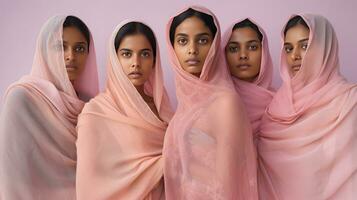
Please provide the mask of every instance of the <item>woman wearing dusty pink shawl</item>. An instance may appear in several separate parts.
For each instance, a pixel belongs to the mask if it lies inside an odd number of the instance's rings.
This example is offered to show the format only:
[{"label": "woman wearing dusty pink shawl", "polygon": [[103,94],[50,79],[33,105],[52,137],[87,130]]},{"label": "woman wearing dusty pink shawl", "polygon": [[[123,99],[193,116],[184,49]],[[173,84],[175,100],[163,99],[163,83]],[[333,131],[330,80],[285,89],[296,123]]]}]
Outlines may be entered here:
[{"label": "woman wearing dusty pink shawl", "polygon": [[260,195],[261,199],[317,200],[321,199],[336,199],[351,200],[357,197],[357,109],[356,105],[357,99],[357,89],[355,84],[349,84],[339,73],[338,46],[336,35],[331,24],[323,16],[299,14],[309,29],[306,52],[299,65],[289,67],[288,62],[290,47],[283,48],[281,58],[281,75],[284,82],[282,86],[277,92],[267,110],[266,114],[263,118],[261,132],[259,139],[258,146],[261,167],[264,171],[260,188]]},{"label": "woman wearing dusty pink shawl", "polygon": [[[90,34],[88,42],[72,49],[88,53],[83,70],[76,79],[71,80],[66,70],[67,63],[64,49],[69,44],[64,44],[64,24],[68,16],[55,16],[48,20],[39,34],[31,74],[23,77],[8,88],[0,120],[0,199],[4,200],[23,199],[75,199],[76,148],[75,146],[77,117],[84,105],[84,100],[96,95],[98,91],[98,85],[94,46]],[[71,58],[70,71],[76,71],[75,61]],[[67,26],[72,31],[79,31],[76,26]]]},{"label": "woman wearing dusty pink shawl", "polygon": [[[239,48],[241,52],[246,46],[252,45],[257,45],[256,49],[250,50],[253,51],[261,51],[260,58],[260,67],[257,72],[259,74],[248,74],[247,69],[246,70],[245,79],[250,75],[255,77],[250,81],[240,79],[239,77],[235,75],[235,71],[231,70],[232,77],[236,90],[239,94],[245,105],[246,110],[252,126],[254,136],[256,137],[259,131],[261,120],[266,108],[273,98],[273,91],[271,86],[273,70],[273,66],[269,50],[267,37],[263,29],[250,19],[245,19],[235,23],[228,28],[223,37],[223,48],[225,48],[226,56],[226,60],[229,53],[236,57],[237,57],[232,64],[237,64],[238,66],[228,66],[231,68],[240,68],[239,65],[250,64],[250,67],[257,67],[252,65],[256,63],[254,55],[250,57],[247,52],[241,54],[234,49],[232,54],[229,49],[231,47],[229,46],[230,42],[236,43],[236,41],[232,41],[232,32],[240,29],[250,29],[249,31],[256,34],[258,41],[248,41],[249,44],[240,44],[240,47],[232,46],[235,48]],[[260,46],[254,43],[260,42]],[[245,48],[244,51],[250,51],[246,49]],[[231,65],[228,61],[227,65]],[[253,29],[256,27],[257,30]]]},{"label": "woman wearing dusty pink shawl", "polygon": [[[181,24],[191,21],[203,20],[208,15],[216,28],[215,34],[210,27],[213,36],[212,42],[200,73],[195,75],[186,71],[180,61],[178,55],[173,47],[173,43],[181,40],[179,35],[186,37],[184,33],[175,34],[173,39],[171,27],[176,18],[171,18],[167,26],[168,44],[168,49],[173,69],[175,73],[176,91],[178,102],[177,110],[169,125],[166,135],[163,152],[165,163],[164,170],[166,199],[257,199],[256,176],[256,160],[252,138],[251,128],[240,99],[235,90],[226,66],[222,61],[223,52],[220,47],[220,31],[218,22],[213,13],[204,8],[194,6],[185,9],[175,16],[189,15]],[[193,41],[204,44],[208,39],[197,39]],[[196,36],[200,37],[208,34],[204,32]],[[205,23],[205,27],[212,26]],[[191,64],[198,63],[193,60]],[[176,30],[181,26],[177,25]]]},{"label": "woman wearing dusty pink shawl", "polygon": [[[127,37],[143,36],[150,40],[148,32],[152,33],[151,39],[157,44],[155,37],[149,27],[142,23],[134,21],[124,21],[116,27],[109,40],[108,57],[108,77],[105,91],[96,97],[87,104],[79,118],[77,147],[78,151],[77,182],[77,198],[86,200],[95,199],[164,199],[162,148],[167,125],[173,114],[167,94],[163,84],[163,76],[160,61],[158,44],[155,49],[151,43],[155,58],[153,69],[148,80],[144,83],[145,96],[151,96],[157,110],[156,114],[152,111],[135,85],[123,69],[125,65],[119,60],[117,56],[135,56],[131,49],[121,49],[121,45]],[[143,63],[139,64],[133,61],[132,66],[137,65],[139,71],[144,68]],[[137,29],[138,26],[142,28],[146,27],[151,31],[143,32]],[[115,41],[120,41],[119,48],[115,46]],[[117,35],[123,39],[116,39]]]}]

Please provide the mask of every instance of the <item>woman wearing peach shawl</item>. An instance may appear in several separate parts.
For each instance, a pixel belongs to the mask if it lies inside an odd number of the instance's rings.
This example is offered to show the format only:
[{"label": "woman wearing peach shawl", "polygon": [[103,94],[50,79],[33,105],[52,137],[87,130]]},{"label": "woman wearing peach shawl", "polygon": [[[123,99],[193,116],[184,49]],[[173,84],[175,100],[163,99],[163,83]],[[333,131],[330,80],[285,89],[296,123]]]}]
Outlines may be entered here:
[{"label": "woman wearing peach shawl", "polygon": [[[77,199],[160,199],[164,199],[162,146],[167,125],[172,115],[172,111],[166,91],[163,84],[163,76],[160,61],[158,45],[156,45],[156,55],[153,68],[148,80],[144,84],[145,95],[151,96],[157,110],[157,115],[152,111],[137,89],[133,79],[123,71],[124,66],[117,56],[134,56],[135,52],[128,48],[121,50],[121,43],[116,50],[115,44],[117,35],[124,38],[120,39],[122,44],[125,39],[131,37],[142,36],[149,40],[147,33],[135,30],[122,34],[121,32],[130,29],[128,24],[136,23],[135,27],[148,27],[140,22],[124,21],[117,26],[109,41],[108,71],[108,78],[105,91],[96,97],[87,104],[79,118],[78,129],[78,139],[77,143],[78,153],[77,182]],[[141,66],[137,65],[139,71],[144,68],[142,61]],[[157,44],[154,35],[153,40]],[[151,45],[153,52],[155,47]]]},{"label": "woman wearing peach shawl", "polygon": [[[357,130],[356,126],[357,118],[357,89],[355,84],[349,84],[339,73],[338,46],[336,35],[331,24],[319,15],[300,15],[309,28],[307,49],[300,66],[291,69],[298,72],[294,75],[287,63],[288,55],[282,51],[281,62],[281,75],[284,82],[282,86],[277,92],[267,110],[266,114],[263,118],[261,133],[258,144],[261,168],[264,169],[260,190],[260,198],[265,199],[287,199],[291,200],[298,199],[314,200],[325,199],[338,199],[349,200],[356,199],[357,193]],[[286,46],[283,50],[291,52]]]},{"label": "woman wearing peach shawl", "polygon": [[[166,135],[163,152],[165,163],[164,170],[166,199],[257,199],[256,178],[256,160],[252,138],[251,128],[240,99],[235,90],[226,66],[222,61],[223,52],[220,47],[220,31],[218,22],[213,13],[204,8],[194,6],[185,9],[178,13],[179,17],[191,13],[182,23],[182,27],[193,26],[185,22],[192,22],[203,23],[202,17],[209,17],[216,28],[216,32],[212,36],[212,42],[205,60],[198,61],[204,63],[200,74],[195,75],[186,71],[173,45],[177,40],[176,35],[182,35],[186,37],[184,32],[190,32],[193,30],[181,29],[183,32],[176,33],[181,24],[176,27],[174,40],[168,36],[168,49],[173,69],[175,73],[176,87],[176,93],[178,101],[178,108],[169,125]],[[172,17],[167,26],[167,35],[172,35],[171,25],[176,18]],[[209,39],[197,38],[194,42],[204,43]],[[203,25],[198,24],[193,32]],[[208,33],[199,33],[198,38]],[[197,64],[194,59],[190,64]],[[200,52],[196,52],[198,57]]]},{"label": "woman wearing peach shawl", "polygon": [[[6,200],[19,199],[75,199],[76,146],[75,148],[77,117],[84,105],[84,101],[98,93],[98,85],[94,47],[92,39],[81,41],[80,47],[71,46],[62,37],[67,37],[63,32],[67,29],[82,34],[77,26],[63,27],[67,16],[55,16],[48,20],[39,34],[31,74],[23,77],[8,88],[0,119],[0,199]],[[84,53],[88,53],[83,70],[76,79],[71,79],[70,74],[78,69],[77,61],[69,57],[69,64],[64,49],[65,47],[77,49]]]},{"label": "woman wearing peach shawl", "polygon": [[[238,27],[235,26],[243,23],[247,24],[247,22],[256,25],[262,37],[260,43],[261,43],[256,51],[259,51],[261,48],[261,55],[260,68],[257,75],[251,82],[244,80],[240,79],[231,72],[236,91],[238,92],[242,100],[245,105],[246,110],[252,126],[254,136],[256,137],[259,131],[261,120],[266,108],[271,101],[273,97],[273,91],[271,86],[273,70],[273,66],[272,61],[269,50],[268,41],[267,37],[263,29],[255,23],[250,19],[245,19],[235,23],[228,28],[223,37],[223,49],[224,47],[227,55],[230,41],[233,31],[237,30],[240,28],[249,28],[254,32],[255,30],[249,25],[242,25]],[[243,58],[242,63],[254,63],[253,59],[255,58],[253,56],[248,58]],[[243,45],[241,44],[240,48],[243,48]],[[238,57],[238,54],[233,55]],[[237,66],[231,66],[234,67],[239,67]],[[230,64],[227,62],[228,66]],[[258,33],[255,34],[259,35]]]}]

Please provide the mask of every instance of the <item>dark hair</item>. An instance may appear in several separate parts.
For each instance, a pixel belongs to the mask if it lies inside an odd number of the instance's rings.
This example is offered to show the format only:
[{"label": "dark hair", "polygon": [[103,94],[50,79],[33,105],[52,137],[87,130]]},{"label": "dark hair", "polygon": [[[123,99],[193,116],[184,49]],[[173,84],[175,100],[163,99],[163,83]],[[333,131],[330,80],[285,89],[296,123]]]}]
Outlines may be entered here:
[{"label": "dark hair", "polygon": [[258,27],[258,26],[248,19],[246,19],[240,22],[236,23],[232,29],[233,32],[235,29],[248,27],[252,29],[257,33],[258,39],[259,39],[261,43],[262,42],[263,36]]},{"label": "dark hair", "polygon": [[285,36],[288,30],[293,27],[299,24],[305,26],[308,30],[309,28],[307,24],[301,16],[296,16],[292,18],[288,21],[286,26],[284,30],[284,36]]},{"label": "dark hair", "polygon": [[88,49],[89,51],[90,41],[90,33],[88,28],[82,20],[75,16],[67,16],[63,24],[63,28],[70,27],[74,27],[76,28],[82,33],[86,40],[88,44]]},{"label": "dark hair", "polygon": [[146,37],[151,45],[151,46],[153,50],[154,59],[156,56],[156,41],[155,36],[151,28],[144,24],[140,22],[129,22],[120,28],[115,38],[115,39],[114,43],[116,52],[117,52],[120,44],[124,37],[129,35],[142,34]]},{"label": "dark hair", "polygon": [[174,44],[174,40],[176,28],[186,19],[194,16],[197,17],[203,21],[205,25],[209,28],[213,36],[216,34],[217,30],[217,28],[214,22],[214,20],[212,16],[205,13],[200,12],[195,10],[191,8],[188,9],[177,16],[173,18],[172,25],[171,23],[170,29],[170,33],[169,31],[170,36],[170,40],[172,45]]}]

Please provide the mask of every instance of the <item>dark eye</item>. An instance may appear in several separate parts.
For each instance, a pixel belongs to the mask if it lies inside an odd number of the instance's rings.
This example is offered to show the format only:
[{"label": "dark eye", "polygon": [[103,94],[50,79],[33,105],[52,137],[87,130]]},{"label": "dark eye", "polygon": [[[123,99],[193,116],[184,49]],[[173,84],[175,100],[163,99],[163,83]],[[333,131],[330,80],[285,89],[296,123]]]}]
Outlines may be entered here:
[{"label": "dark eye", "polygon": [[178,38],[177,41],[177,43],[181,45],[185,45],[187,43],[187,39],[185,38]]},{"label": "dark eye", "polygon": [[199,44],[207,44],[208,43],[208,39],[206,38],[200,38],[198,41]]},{"label": "dark eye", "polygon": [[254,50],[253,51],[258,49],[258,45],[254,45],[256,44],[252,45],[249,45],[248,49],[250,50]]},{"label": "dark eye", "polygon": [[84,46],[80,45],[75,47],[75,51],[78,52],[82,53],[86,51],[86,48]]},{"label": "dark eye", "polygon": [[228,49],[229,52],[234,53],[238,52],[238,50],[239,50],[237,46],[229,46]]},{"label": "dark eye", "polygon": [[293,48],[289,46],[285,46],[284,49],[286,53],[290,53],[293,49]]},{"label": "dark eye", "polygon": [[131,56],[131,52],[125,51],[120,54],[124,57],[130,57]]},{"label": "dark eye", "polygon": [[152,54],[148,51],[144,51],[140,54],[144,57],[150,57],[151,55]]},{"label": "dark eye", "polygon": [[304,44],[302,44],[301,48],[305,50],[308,48],[308,44],[306,43]]}]

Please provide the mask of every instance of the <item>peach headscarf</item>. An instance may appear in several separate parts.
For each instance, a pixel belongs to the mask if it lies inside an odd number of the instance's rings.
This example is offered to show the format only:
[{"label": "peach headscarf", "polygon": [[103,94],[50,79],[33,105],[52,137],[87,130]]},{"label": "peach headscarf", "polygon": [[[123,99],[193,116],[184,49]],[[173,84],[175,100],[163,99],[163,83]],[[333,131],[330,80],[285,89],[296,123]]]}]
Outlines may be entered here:
[{"label": "peach headscarf", "polygon": [[145,84],[145,92],[153,98],[161,120],[156,116],[127,77],[118,59],[114,44],[115,38],[121,27],[132,21],[126,20],[118,25],[110,37],[108,52],[108,78],[105,91],[86,104],[79,118],[77,147],[78,151],[77,180],[77,199],[159,199],[164,198],[162,148],[167,124],[173,115],[167,93],[163,84],[163,77],[160,60],[159,49],[157,44],[155,64],[154,69],[149,79]]},{"label": "peach headscarf", "polygon": [[[247,18],[249,20],[257,26],[259,30],[263,37],[261,42],[262,46],[262,50],[261,65],[260,69],[259,74],[253,82],[249,82],[241,80],[232,75],[232,77],[236,90],[239,94],[243,101],[246,107],[245,107],[252,126],[254,136],[257,136],[261,122],[261,119],[264,113],[266,108],[271,101],[273,97],[274,92],[271,86],[273,70],[273,66],[272,61],[269,50],[268,41],[267,37],[263,29],[256,23],[252,20]],[[244,20],[242,20],[231,25],[225,33],[223,37],[223,43],[222,48],[224,49],[227,45],[232,34],[233,29],[234,25]]]},{"label": "peach headscarf", "polygon": [[283,85],[277,92],[268,108],[262,122],[261,134],[259,138],[258,146],[262,175],[262,181],[260,185],[260,195],[262,199],[309,199],[313,200],[320,199],[355,199],[357,195],[357,129],[356,125],[357,119],[357,91],[356,84],[349,84],[340,74],[338,56],[338,42],[332,26],[323,16],[304,14],[300,15],[308,25],[310,30],[308,47],[300,69],[293,78],[290,74],[283,47],[281,58],[281,75],[284,81]]},{"label": "peach headscarf", "polygon": [[82,97],[87,99],[95,95],[98,91],[98,82],[95,53],[92,37],[90,41],[89,54],[84,71],[76,82],[73,87],[68,77],[65,66],[62,43],[63,24],[67,16],[54,16],[48,20],[42,28],[38,38],[31,74],[23,77],[8,88],[0,120],[0,199],[75,199],[76,146],[75,148],[77,117],[84,105],[84,101],[77,97],[76,91]]},{"label": "peach headscarf", "polygon": [[[201,7],[191,6],[192,9],[211,15],[214,19],[217,31],[203,67],[200,77],[196,77],[184,71],[180,65],[169,39],[169,30],[174,17],[172,17],[167,25],[167,41],[170,58],[175,75],[178,104],[177,110],[169,125],[165,140],[163,153],[165,163],[164,170],[166,199],[257,199],[256,176],[256,160],[249,121],[243,108],[243,104],[234,89],[230,76],[222,58],[223,54],[220,45],[220,29],[217,19],[211,11]],[[178,13],[184,12],[187,8]]]}]

